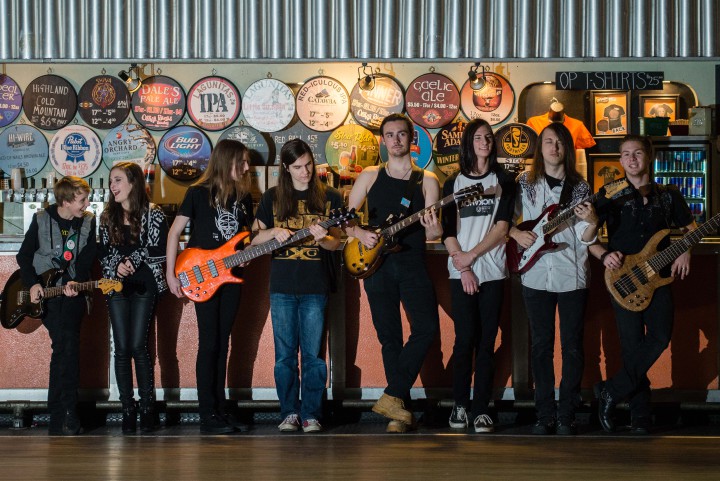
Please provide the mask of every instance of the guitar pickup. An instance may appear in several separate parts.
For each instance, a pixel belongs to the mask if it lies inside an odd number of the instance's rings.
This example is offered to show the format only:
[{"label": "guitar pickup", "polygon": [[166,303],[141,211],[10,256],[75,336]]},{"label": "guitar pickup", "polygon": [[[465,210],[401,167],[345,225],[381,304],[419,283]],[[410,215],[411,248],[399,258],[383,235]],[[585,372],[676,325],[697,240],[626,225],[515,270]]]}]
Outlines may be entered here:
[{"label": "guitar pickup", "polygon": [[218,277],[219,273],[214,261],[212,259],[207,262],[207,264],[210,270],[210,276],[214,278]]},{"label": "guitar pickup", "polygon": [[200,283],[204,282],[204,278],[201,271],[200,267],[196,265],[197,266],[193,266],[192,270],[195,277],[197,283]]},{"label": "guitar pickup", "polygon": [[178,276],[178,278],[182,287],[184,288],[188,287],[190,283],[186,272],[181,272]]}]

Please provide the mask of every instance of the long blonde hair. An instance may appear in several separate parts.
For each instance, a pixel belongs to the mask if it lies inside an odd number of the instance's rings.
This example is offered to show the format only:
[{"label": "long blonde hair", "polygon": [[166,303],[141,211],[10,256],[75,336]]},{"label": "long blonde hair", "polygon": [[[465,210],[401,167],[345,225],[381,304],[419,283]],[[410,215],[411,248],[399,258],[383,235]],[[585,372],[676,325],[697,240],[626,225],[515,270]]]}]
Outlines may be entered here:
[{"label": "long blonde hair", "polygon": [[[207,168],[199,179],[192,185],[206,187],[210,192],[210,205],[214,208],[219,207],[227,208],[229,199],[234,196],[239,201],[250,192],[250,177],[247,172],[243,173],[243,163],[247,161],[248,149],[244,144],[236,140],[224,139],[217,144],[212,152]],[[232,174],[233,165],[238,179],[233,181]]]}]

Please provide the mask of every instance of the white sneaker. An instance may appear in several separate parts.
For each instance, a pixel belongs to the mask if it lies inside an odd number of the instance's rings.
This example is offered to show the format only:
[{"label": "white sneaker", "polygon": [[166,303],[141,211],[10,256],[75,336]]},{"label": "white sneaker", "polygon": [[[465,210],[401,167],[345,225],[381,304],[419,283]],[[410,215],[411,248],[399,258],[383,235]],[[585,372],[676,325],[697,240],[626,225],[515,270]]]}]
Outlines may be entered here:
[{"label": "white sneaker", "polygon": [[474,423],[474,429],[476,433],[490,433],[494,432],[494,428],[492,419],[486,414],[481,414],[475,418]]},{"label": "white sneaker", "polygon": [[297,414],[289,414],[278,427],[281,432],[293,432],[298,431],[301,425]]},{"label": "white sneaker", "polygon": [[322,427],[317,419],[307,419],[303,421],[302,428],[305,433],[319,432],[322,431]]},{"label": "white sneaker", "polygon": [[464,406],[455,404],[453,407],[449,420],[449,427],[456,429],[466,429],[468,426],[468,419],[466,410]]}]

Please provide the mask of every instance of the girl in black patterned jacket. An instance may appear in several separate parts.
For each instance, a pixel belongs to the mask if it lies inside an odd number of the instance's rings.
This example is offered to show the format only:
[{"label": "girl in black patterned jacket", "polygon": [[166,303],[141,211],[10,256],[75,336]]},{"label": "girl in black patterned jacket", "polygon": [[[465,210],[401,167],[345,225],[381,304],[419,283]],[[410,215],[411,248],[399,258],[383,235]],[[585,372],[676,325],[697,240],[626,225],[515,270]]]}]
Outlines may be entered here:
[{"label": "girl in black patterned jacket", "polygon": [[104,277],[123,280],[123,291],[108,295],[108,305],[113,334],[116,378],[123,409],[122,433],[132,433],[136,431],[137,414],[134,399],[131,361],[134,360],[141,408],[141,431],[148,432],[155,430],[159,421],[155,408],[154,381],[154,364],[148,349],[148,338],[156,300],[167,288],[164,272],[164,266],[168,229],[166,218],[161,208],[150,201],[142,171],[139,165],[129,162],[120,162],[111,169],[109,183],[111,194],[109,202],[101,216],[99,256]]}]

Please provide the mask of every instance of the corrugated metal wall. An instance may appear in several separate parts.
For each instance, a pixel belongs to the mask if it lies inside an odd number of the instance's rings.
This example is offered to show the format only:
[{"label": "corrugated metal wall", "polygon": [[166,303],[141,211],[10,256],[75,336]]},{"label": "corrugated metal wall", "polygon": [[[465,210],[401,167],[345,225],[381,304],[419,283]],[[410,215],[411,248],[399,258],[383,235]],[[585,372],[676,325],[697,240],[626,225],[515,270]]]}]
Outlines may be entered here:
[{"label": "corrugated metal wall", "polygon": [[30,60],[75,61],[85,59],[129,60],[266,59],[278,60],[301,59],[515,59],[595,57],[720,57],[719,0],[0,0],[0,60]]}]

